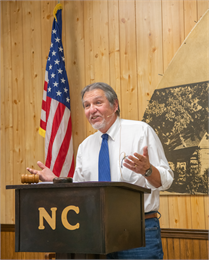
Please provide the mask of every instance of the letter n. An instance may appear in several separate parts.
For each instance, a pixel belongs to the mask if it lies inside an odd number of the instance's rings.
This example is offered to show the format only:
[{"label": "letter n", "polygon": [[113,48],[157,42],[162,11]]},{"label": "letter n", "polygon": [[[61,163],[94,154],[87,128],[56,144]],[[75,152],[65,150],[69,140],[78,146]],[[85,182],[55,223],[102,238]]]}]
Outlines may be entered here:
[{"label": "letter n", "polygon": [[51,228],[54,230],[56,229],[56,212],[57,208],[56,207],[52,208],[51,207],[52,215],[51,217],[46,210],[44,209],[46,208],[40,207],[39,209],[38,207],[39,213],[39,225],[38,229],[42,229],[41,230],[45,229],[45,227],[43,223],[43,218],[44,218]]}]

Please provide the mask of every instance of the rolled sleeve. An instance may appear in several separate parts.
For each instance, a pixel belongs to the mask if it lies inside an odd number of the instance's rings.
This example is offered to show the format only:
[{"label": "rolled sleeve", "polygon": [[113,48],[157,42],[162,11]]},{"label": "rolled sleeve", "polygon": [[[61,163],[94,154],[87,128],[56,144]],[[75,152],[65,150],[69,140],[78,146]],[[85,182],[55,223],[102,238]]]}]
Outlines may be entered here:
[{"label": "rolled sleeve", "polygon": [[156,189],[161,190],[165,190],[169,189],[173,181],[173,173],[171,169],[166,169],[162,167],[156,167],[158,170],[160,174],[162,186],[161,186],[158,188]]}]

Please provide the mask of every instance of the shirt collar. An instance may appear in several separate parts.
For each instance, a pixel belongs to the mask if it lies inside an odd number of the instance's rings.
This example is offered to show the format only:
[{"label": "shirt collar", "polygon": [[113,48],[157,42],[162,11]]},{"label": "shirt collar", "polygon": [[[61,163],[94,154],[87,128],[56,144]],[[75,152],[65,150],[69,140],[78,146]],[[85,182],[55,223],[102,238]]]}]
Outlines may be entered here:
[{"label": "shirt collar", "polygon": [[[113,141],[115,140],[115,136],[117,133],[120,127],[120,119],[118,116],[117,118],[113,124],[108,130],[107,132],[106,132]],[[101,137],[103,133],[99,131],[97,131],[101,134],[100,135]]]}]

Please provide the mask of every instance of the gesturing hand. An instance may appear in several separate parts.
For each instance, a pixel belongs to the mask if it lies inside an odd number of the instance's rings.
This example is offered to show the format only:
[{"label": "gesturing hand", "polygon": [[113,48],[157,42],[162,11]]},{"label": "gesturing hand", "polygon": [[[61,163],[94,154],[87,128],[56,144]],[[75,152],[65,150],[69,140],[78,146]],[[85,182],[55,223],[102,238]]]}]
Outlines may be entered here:
[{"label": "gesturing hand", "polygon": [[134,153],[134,156],[130,155],[125,159],[123,165],[127,168],[137,173],[141,174],[145,174],[148,169],[150,168],[150,164],[149,160],[148,149],[146,145],[143,149],[143,154],[141,155],[137,153]]},{"label": "gesturing hand", "polygon": [[56,176],[49,168],[45,166],[42,162],[38,161],[37,164],[41,169],[41,170],[42,171],[29,168],[25,168],[32,174],[36,174],[39,175],[40,180],[43,181],[53,181],[53,180]]}]

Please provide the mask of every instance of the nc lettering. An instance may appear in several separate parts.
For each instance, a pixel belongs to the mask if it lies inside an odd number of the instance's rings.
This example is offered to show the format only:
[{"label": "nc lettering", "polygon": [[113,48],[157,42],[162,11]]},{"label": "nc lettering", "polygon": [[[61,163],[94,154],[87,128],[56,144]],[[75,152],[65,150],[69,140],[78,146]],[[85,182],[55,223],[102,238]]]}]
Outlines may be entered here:
[{"label": "nc lettering", "polygon": [[[57,209],[56,207],[52,207],[51,210],[51,217],[48,213],[43,207],[40,207],[38,208],[39,212],[39,225],[38,229],[42,230],[45,229],[43,218],[47,222],[52,229],[53,230],[57,229],[56,228],[56,213]],[[78,223],[74,225],[72,225],[68,222],[67,217],[68,212],[71,210],[72,210],[77,214],[79,214],[80,210],[79,207],[71,205],[63,209],[61,216],[61,220],[64,227],[69,230],[75,230],[80,228],[80,224]]]}]

